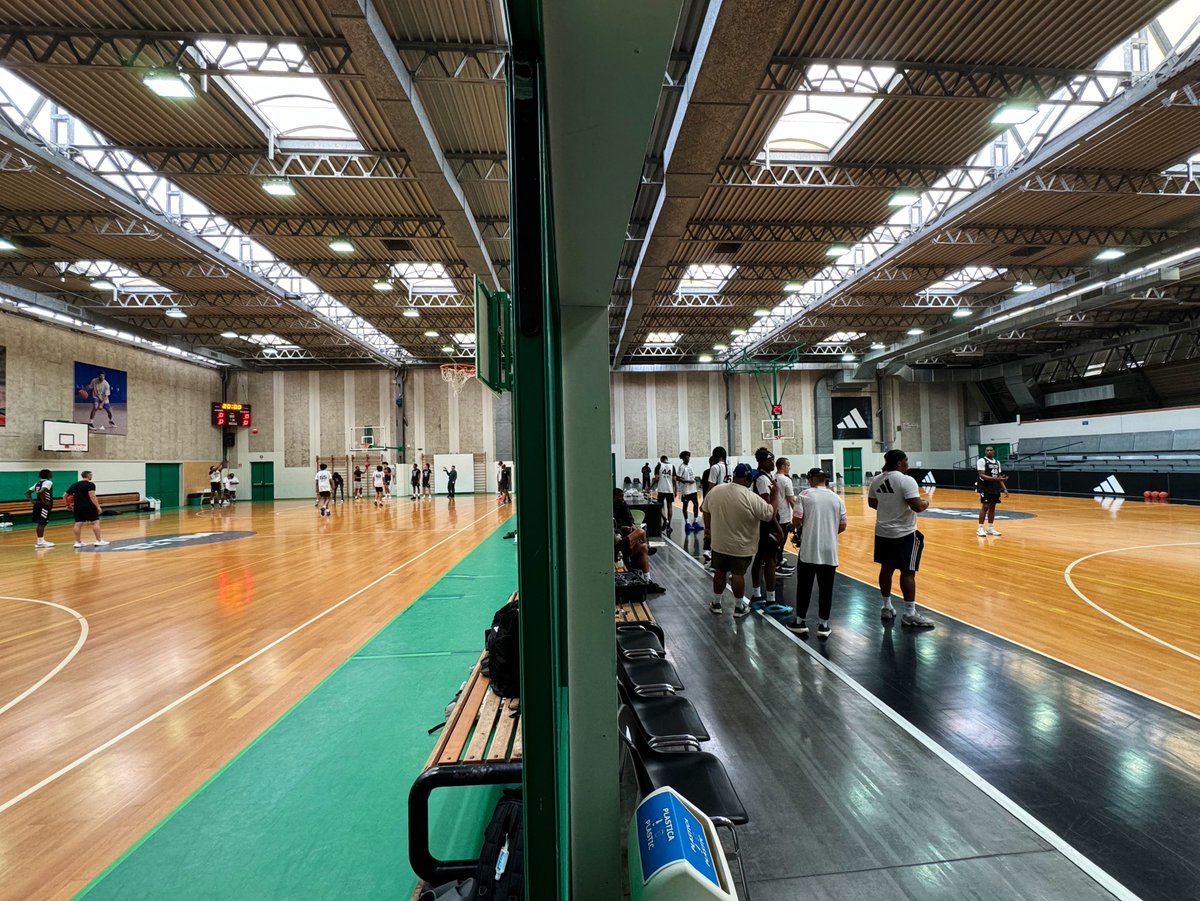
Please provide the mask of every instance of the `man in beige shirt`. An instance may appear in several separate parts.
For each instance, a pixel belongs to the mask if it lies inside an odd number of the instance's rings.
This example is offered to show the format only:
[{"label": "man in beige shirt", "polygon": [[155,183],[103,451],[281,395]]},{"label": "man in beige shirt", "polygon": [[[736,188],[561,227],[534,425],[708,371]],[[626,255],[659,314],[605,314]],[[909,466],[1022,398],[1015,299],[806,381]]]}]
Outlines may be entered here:
[{"label": "man in beige shirt", "polygon": [[745,574],[758,547],[761,523],[771,522],[776,514],[775,507],[749,489],[754,470],[744,462],[734,469],[732,482],[716,486],[707,493],[701,506],[706,533],[711,536],[714,596],[709,609],[714,615],[723,613],[722,600],[728,574],[735,600],[734,617],[744,617],[751,609],[745,598]]}]

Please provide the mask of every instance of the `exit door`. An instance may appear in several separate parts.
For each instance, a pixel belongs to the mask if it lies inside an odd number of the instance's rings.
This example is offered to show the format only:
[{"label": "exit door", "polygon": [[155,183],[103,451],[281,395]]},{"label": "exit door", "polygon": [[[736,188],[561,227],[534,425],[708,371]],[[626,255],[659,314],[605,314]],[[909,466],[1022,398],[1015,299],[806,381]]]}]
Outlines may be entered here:
[{"label": "exit door", "polygon": [[858,487],[863,486],[862,448],[856,447],[847,447],[842,449],[842,466],[844,485]]},{"label": "exit door", "polygon": [[256,502],[261,501],[274,501],[274,485],[273,462],[251,462],[251,500]]},{"label": "exit door", "polygon": [[145,495],[159,500],[163,509],[177,508],[180,503],[180,489],[181,485],[180,470],[180,463],[146,463],[145,468]]}]

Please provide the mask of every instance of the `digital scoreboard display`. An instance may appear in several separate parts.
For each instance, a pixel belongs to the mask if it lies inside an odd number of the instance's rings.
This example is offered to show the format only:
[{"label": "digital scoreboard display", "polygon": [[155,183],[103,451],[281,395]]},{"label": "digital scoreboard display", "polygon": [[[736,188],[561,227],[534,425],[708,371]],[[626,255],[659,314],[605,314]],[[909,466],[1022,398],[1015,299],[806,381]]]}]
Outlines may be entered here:
[{"label": "digital scoreboard display", "polygon": [[250,427],[252,423],[251,410],[251,404],[224,402],[213,402],[212,407],[212,425],[219,427],[231,426],[236,427]]}]

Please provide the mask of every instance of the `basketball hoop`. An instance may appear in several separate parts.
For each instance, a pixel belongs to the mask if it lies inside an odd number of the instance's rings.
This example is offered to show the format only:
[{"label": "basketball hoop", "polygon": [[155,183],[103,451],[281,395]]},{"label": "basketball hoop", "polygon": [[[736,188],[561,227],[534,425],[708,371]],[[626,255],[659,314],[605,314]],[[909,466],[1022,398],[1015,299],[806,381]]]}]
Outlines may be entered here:
[{"label": "basketball hoop", "polygon": [[449,383],[452,391],[456,397],[460,395],[467,381],[476,376],[476,366],[472,364],[465,364],[452,363],[440,365],[440,370],[443,381]]}]

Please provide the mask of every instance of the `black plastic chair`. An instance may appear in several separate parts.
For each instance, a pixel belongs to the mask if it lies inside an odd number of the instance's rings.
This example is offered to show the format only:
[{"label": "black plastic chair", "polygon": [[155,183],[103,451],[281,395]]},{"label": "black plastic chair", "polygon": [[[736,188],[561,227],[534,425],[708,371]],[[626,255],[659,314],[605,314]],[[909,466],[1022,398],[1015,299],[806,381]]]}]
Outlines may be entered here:
[{"label": "black plastic chair", "polygon": [[664,658],[666,654],[665,650],[657,635],[647,629],[618,629],[616,633],[618,651],[623,658],[627,660],[654,658]]},{"label": "black plastic chair", "polygon": [[671,695],[678,691],[682,691],[684,687],[673,665],[661,658],[650,658],[627,660],[618,655],[618,676],[624,686],[632,693],[640,697],[648,697]]},{"label": "black plastic chair", "polygon": [[644,739],[638,725],[636,715],[628,705],[623,705],[618,713],[619,731],[633,762],[640,793],[644,796],[658,789],[669,786],[706,814],[718,829],[728,829],[733,849],[729,853],[737,863],[744,901],[751,901],[741,856],[736,827],[749,822],[749,817],[721,761],[713,755],[704,751],[665,752],[652,748]]},{"label": "black plastic chair", "polygon": [[648,745],[654,749],[663,751],[686,750],[698,751],[702,742],[706,742],[711,738],[693,705],[684,697],[673,695],[649,698],[641,698],[628,691],[625,686],[617,683],[622,702],[634,711],[636,724]]},{"label": "black plastic chair", "polygon": [[619,622],[616,626],[617,632],[626,631],[648,631],[655,635],[665,649],[665,634],[661,626],[655,622]]}]

